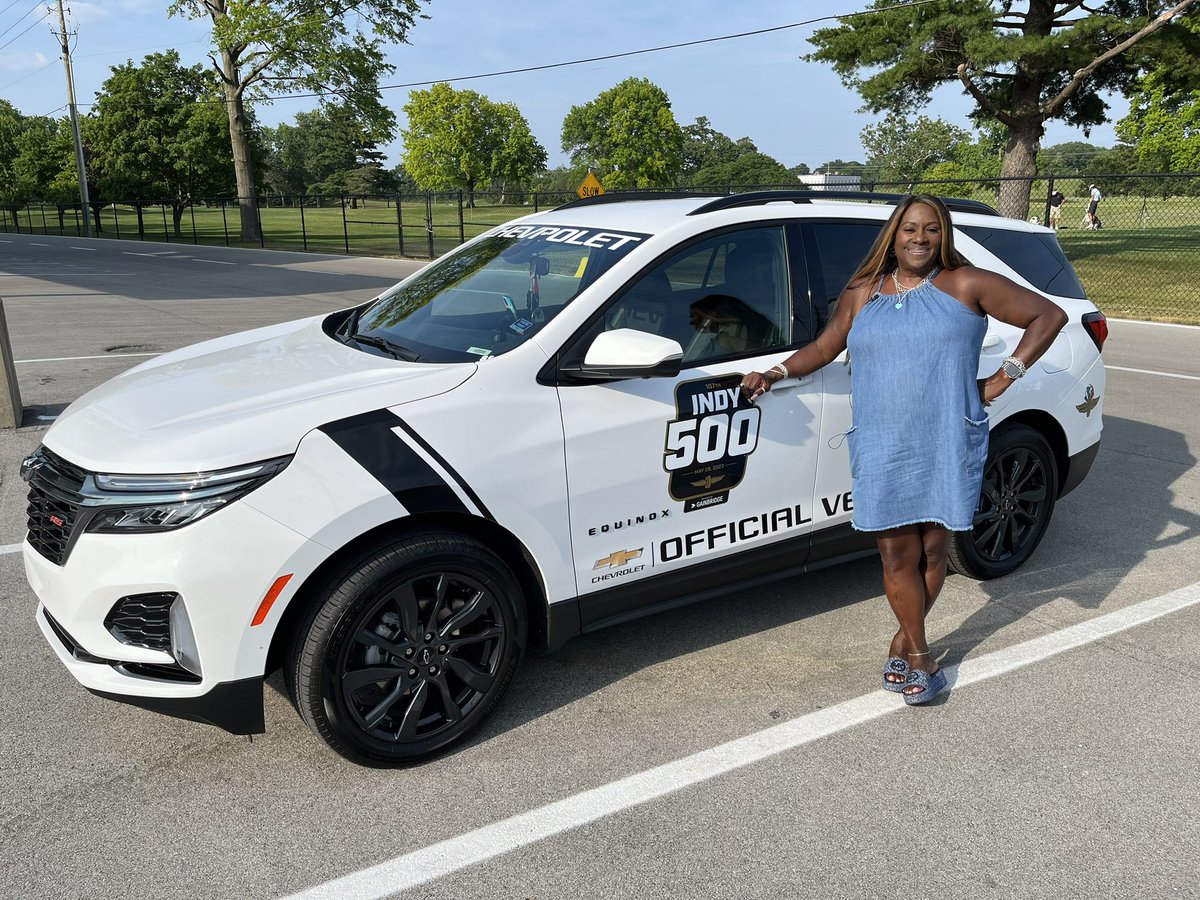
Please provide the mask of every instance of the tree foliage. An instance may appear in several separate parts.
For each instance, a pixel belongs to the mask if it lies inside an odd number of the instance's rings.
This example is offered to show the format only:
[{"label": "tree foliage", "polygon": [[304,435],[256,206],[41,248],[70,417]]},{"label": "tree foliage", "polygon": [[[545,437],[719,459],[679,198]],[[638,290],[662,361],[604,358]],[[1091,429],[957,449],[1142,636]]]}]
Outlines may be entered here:
[{"label": "tree foliage", "polygon": [[413,91],[404,109],[408,119],[408,128],[402,131],[404,146],[402,161],[407,173],[422,190],[462,189],[472,204],[475,191],[486,185],[494,184],[502,189],[527,186],[546,166],[547,152],[533,136],[525,119],[514,104],[497,103],[474,91],[455,89],[444,82],[425,90]]},{"label": "tree foliage", "polygon": [[664,186],[675,185],[683,171],[684,133],[674,118],[667,93],[647,79],[632,77],[603,92],[590,102],[572,107],[564,120],[561,137],[563,151],[569,153],[573,164],[592,168],[607,189]]},{"label": "tree foliage", "polygon": [[777,160],[761,152],[748,136],[735,140],[713,128],[707,117],[698,117],[694,123],[683,127],[683,182],[697,186],[769,185],[795,185],[799,183],[794,173]]},{"label": "tree foliage", "polygon": [[378,88],[380,77],[394,70],[384,59],[384,42],[405,43],[408,31],[420,15],[421,0],[172,0],[169,12],[193,18],[208,17],[212,22],[213,51],[209,56],[224,88],[241,214],[241,240],[254,241],[262,237],[255,200],[255,183],[250,143],[251,125],[246,116],[244,101],[249,97],[309,91],[324,97],[338,97],[355,111],[359,119],[370,124],[373,139],[381,143],[391,138],[395,122],[392,112],[382,102]]},{"label": "tree foliage", "polygon": [[923,178],[928,170],[936,164],[951,161],[961,146],[971,142],[970,133],[939,118],[931,119],[922,115],[914,118],[888,116],[878,123],[864,128],[860,134],[860,140],[868,155],[867,165],[873,170],[877,181],[885,183],[915,182]]},{"label": "tree foliage", "polygon": [[196,198],[230,192],[233,184],[228,124],[220,98],[220,90],[215,76],[201,65],[182,67],[177,51],[147,55],[140,64],[128,63],[114,67],[98,93],[94,111],[95,121],[89,129],[91,158],[102,190],[111,196],[152,201],[171,200],[177,235],[183,210]]},{"label": "tree foliage", "polygon": [[[874,0],[875,15],[842,18],[838,27],[817,30],[811,39],[818,49],[807,58],[831,63],[846,84],[858,90],[868,110],[906,115],[929,102],[933,89],[957,81],[975,102],[977,121],[996,120],[1009,129],[1002,169],[1003,175],[1030,178],[1036,174],[1036,155],[1046,121],[1057,118],[1085,128],[1105,120],[1104,91],[1128,91],[1140,71],[1155,66],[1164,55],[1176,61],[1176,79],[1196,78],[1198,39],[1179,16],[1195,17],[1196,0],[1105,0],[1089,8],[1080,0],[1025,0],[942,0],[937,3],[896,5],[895,0]],[[1029,182],[1002,182],[1000,211],[1024,218],[1028,211]]]},{"label": "tree foliage", "polygon": [[1200,90],[1182,91],[1173,90],[1155,74],[1145,78],[1132,98],[1129,112],[1117,125],[1117,134],[1124,141],[1135,146],[1139,168],[1145,171],[1168,172],[1200,172]]},{"label": "tree foliage", "polygon": [[383,168],[383,154],[379,152],[369,124],[361,121],[349,106],[330,103],[322,108],[296,114],[294,124],[281,123],[278,127],[262,129],[263,138],[268,147],[263,183],[278,195],[299,195],[309,193],[345,193],[362,195],[394,192],[394,180]]}]

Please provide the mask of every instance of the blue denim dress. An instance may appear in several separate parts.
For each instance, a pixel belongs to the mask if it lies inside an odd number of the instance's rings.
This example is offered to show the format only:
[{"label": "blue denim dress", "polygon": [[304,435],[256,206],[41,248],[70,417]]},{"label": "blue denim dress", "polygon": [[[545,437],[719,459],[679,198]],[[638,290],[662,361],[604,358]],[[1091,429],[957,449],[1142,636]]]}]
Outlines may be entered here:
[{"label": "blue denim dress", "polygon": [[977,373],[987,320],[932,284],[932,277],[900,297],[876,292],[854,319],[847,341],[851,362],[852,429],[847,433],[853,482],[854,528],[863,531],[876,531],[922,522],[939,523],[953,531],[971,530],[988,450],[988,419],[978,393]]}]

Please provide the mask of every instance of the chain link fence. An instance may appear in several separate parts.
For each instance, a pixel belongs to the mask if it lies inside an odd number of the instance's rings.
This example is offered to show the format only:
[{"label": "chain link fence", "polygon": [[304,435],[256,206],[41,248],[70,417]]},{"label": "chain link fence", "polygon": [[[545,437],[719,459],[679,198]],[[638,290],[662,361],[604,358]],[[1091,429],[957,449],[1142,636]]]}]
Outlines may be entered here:
[{"label": "chain link fence", "polygon": [[[1200,173],[1161,175],[1106,174],[1084,178],[1041,176],[1030,180],[1030,219],[1056,227],[1061,245],[1078,272],[1092,300],[1109,316],[1200,324]],[[258,210],[263,238],[252,246],[337,253],[434,258],[493,227],[525,214],[553,208],[576,198],[575,193],[527,193],[448,192],[376,197],[347,196],[259,197]],[[93,203],[91,224],[94,236],[134,240],[242,246],[237,200],[219,198],[185,203],[138,201]],[[31,204],[0,209],[0,231],[68,236],[84,234],[79,205]],[[894,183],[864,179],[862,189],[890,193],[929,193],[997,203],[999,180],[961,180]],[[777,188],[798,189],[793,185],[721,186],[681,190],[719,194]],[[1092,183],[1101,191],[1096,229],[1085,220]],[[1059,192],[1063,198],[1055,223],[1051,198]]]}]

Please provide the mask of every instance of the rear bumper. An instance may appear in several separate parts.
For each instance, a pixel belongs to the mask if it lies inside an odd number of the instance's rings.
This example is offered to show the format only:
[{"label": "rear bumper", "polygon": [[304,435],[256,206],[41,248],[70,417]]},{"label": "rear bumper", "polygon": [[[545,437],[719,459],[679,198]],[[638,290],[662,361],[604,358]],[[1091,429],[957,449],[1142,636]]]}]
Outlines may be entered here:
[{"label": "rear bumper", "polygon": [[1089,472],[1097,455],[1101,443],[1098,439],[1095,443],[1076,454],[1069,457],[1065,475],[1059,495],[1060,498],[1069,493],[1081,483]]}]

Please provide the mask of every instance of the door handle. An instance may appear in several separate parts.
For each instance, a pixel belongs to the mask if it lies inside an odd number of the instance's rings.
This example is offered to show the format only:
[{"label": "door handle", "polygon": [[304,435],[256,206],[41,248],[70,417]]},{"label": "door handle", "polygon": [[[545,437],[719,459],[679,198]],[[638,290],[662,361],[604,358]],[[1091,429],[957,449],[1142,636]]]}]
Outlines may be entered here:
[{"label": "door handle", "polygon": [[985,351],[995,349],[1003,344],[1003,339],[998,335],[994,334],[990,334],[985,337],[981,348]]},{"label": "door handle", "polygon": [[785,393],[808,384],[812,382],[813,377],[810,373],[801,377],[787,380],[785,383],[772,387],[772,393]]}]

